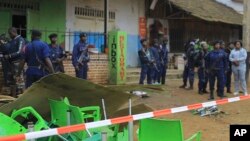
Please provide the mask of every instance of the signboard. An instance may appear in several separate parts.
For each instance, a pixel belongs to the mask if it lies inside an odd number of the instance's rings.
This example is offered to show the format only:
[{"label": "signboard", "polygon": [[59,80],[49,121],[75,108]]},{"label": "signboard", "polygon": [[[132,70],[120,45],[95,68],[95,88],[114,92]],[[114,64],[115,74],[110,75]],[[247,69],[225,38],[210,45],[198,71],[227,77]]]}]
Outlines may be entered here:
[{"label": "signboard", "polygon": [[127,47],[127,35],[125,32],[119,31],[111,31],[113,32],[109,32],[109,72],[109,83],[112,84],[125,84],[126,82],[126,65]]},{"label": "signboard", "polygon": [[144,38],[146,38],[147,34],[147,29],[146,22],[147,22],[145,17],[140,17],[139,20],[139,34],[141,39]]}]

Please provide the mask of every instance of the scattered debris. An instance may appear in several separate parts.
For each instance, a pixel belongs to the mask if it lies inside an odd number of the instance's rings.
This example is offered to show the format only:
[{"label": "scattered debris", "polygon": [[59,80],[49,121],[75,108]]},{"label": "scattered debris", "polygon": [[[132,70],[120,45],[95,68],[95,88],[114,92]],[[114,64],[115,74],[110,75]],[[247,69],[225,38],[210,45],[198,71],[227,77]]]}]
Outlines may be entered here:
[{"label": "scattered debris", "polygon": [[217,106],[212,106],[208,107],[202,108],[195,110],[193,114],[199,114],[201,117],[209,115],[216,115],[220,113],[225,113],[221,111],[220,111]]},{"label": "scattered debris", "polygon": [[138,96],[142,98],[146,98],[150,96],[147,95],[147,92],[135,90],[135,91],[126,92],[137,96]]}]

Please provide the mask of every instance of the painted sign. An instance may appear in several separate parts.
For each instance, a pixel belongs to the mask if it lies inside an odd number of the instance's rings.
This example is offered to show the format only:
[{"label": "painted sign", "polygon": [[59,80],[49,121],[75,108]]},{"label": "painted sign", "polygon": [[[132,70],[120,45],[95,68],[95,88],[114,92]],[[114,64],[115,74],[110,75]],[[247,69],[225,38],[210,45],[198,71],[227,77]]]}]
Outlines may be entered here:
[{"label": "painted sign", "polygon": [[112,31],[114,32],[109,32],[109,83],[112,84],[125,84],[126,82],[126,66],[127,40],[127,35],[125,32],[119,31]]},{"label": "painted sign", "polygon": [[146,38],[147,34],[147,28],[146,24],[147,22],[145,17],[140,17],[139,20],[139,32],[140,38]]}]

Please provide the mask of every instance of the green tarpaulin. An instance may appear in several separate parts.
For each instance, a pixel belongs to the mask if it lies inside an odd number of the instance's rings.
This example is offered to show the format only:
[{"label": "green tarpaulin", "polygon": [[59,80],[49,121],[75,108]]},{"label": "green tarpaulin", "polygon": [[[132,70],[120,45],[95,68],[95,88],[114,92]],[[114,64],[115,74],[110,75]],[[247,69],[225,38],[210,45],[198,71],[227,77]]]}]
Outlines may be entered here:
[{"label": "green tarpaulin", "polygon": [[[75,78],[61,73],[59,74],[50,75],[33,84],[30,88],[25,91],[23,95],[13,102],[0,107],[0,112],[10,115],[13,109],[17,109],[28,106],[32,106],[34,108],[42,115],[42,117],[49,121],[50,119],[50,111],[48,99],[52,99],[59,100],[64,97],[68,97],[72,105],[81,106],[79,107],[98,105],[101,107],[101,101],[102,97],[105,101],[107,114],[109,118],[114,116],[125,115],[127,110],[121,109],[128,106],[126,106],[130,97],[134,101],[137,97],[126,93],[98,85],[85,80]],[[144,105],[139,105],[133,110],[133,114],[139,113],[146,112],[151,109]]]}]

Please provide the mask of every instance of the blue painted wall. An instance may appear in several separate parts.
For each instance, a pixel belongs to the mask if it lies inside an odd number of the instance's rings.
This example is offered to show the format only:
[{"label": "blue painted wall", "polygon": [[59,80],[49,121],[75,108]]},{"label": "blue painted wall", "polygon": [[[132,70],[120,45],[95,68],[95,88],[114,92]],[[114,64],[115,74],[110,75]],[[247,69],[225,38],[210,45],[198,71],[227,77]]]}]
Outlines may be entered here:
[{"label": "blue painted wall", "polygon": [[128,67],[137,67],[139,64],[138,50],[139,50],[141,46],[140,45],[140,40],[138,35],[136,35],[128,34],[127,55],[127,63]]},{"label": "blue painted wall", "polygon": [[[138,51],[141,47],[140,42],[139,36],[137,35],[128,34],[127,39],[127,58],[127,66],[130,67],[135,67],[139,66],[139,62]],[[104,52],[104,47],[103,49],[104,41],[104,35],[102,33],[86,32],[85,32],[88,36],[87,42],[90,44],[95,45],[99,52]],[[74,44],[78,43],[79,41],[79,33],[81,32],[75,32],[74,35]]]},{"label": "blue painted wall", "polygon": [[[104,37],[103,33],[88,32],[84,32],[86,33],[88,37],[87,39],[87,43],[95,46],[98,50],[98,52],[104,52],[104,45],[103,47],[104,43]],[[74,35],[74,44],[78,43],[80,38],[79,37],[80,32],[75,32]]]}]

